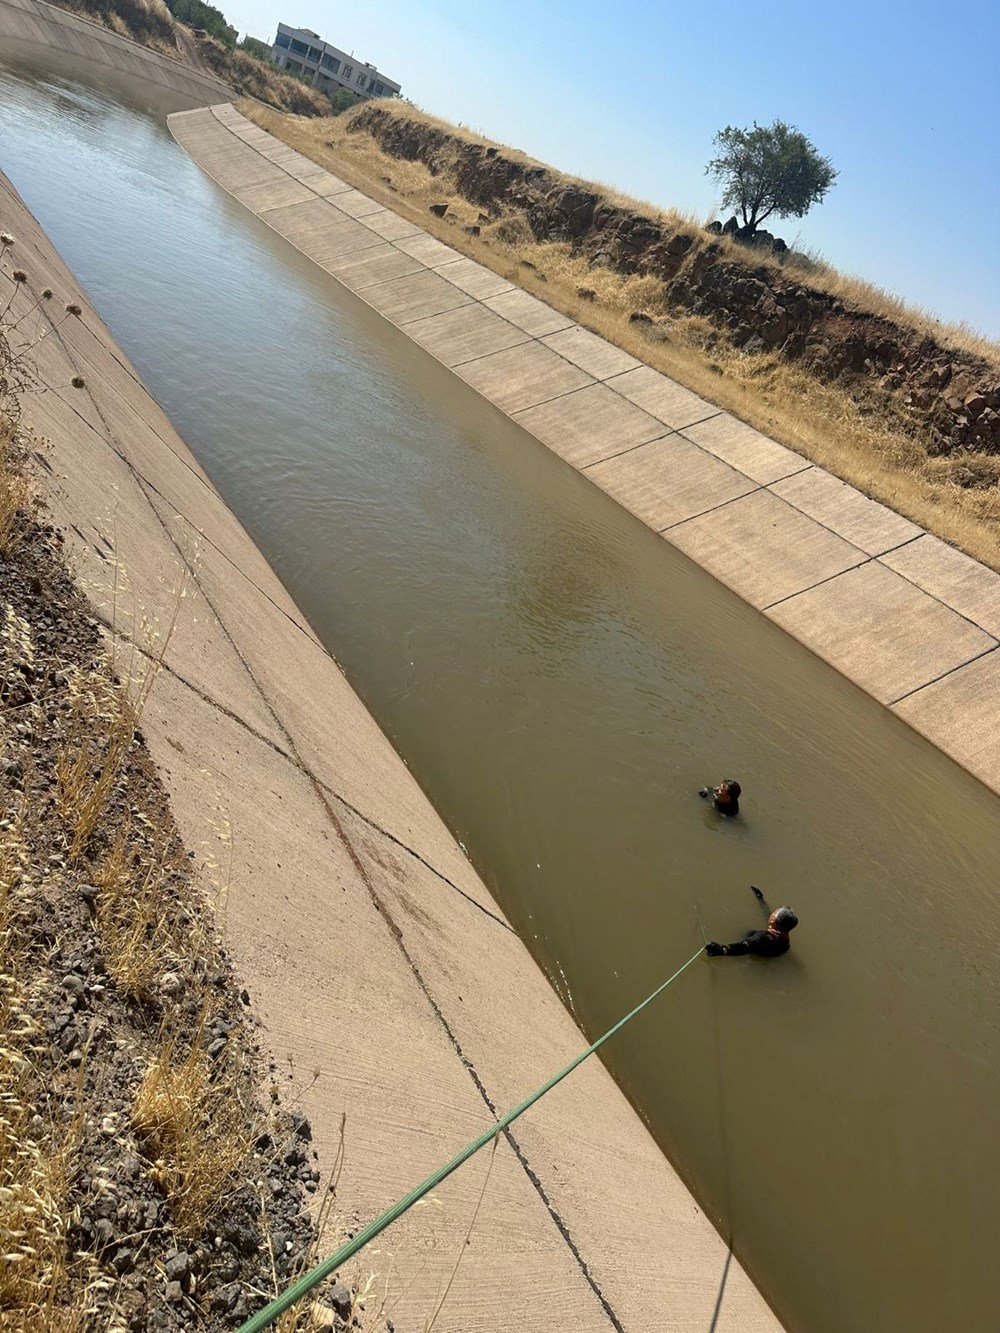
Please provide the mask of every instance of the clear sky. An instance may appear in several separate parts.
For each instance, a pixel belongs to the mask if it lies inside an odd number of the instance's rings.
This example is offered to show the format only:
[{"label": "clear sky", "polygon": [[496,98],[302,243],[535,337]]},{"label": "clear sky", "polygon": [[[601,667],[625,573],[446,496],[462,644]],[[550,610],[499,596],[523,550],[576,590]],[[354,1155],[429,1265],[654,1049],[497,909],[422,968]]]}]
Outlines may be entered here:
[{"label": "clear sky", "polygon": [[466,125],[574,174],[610,183],[653,202],[707,215],[717,202],[717,187],[703,174],[716,130],[782,118],[802,130],[841,172],[827,200],[804,219],[766,224],[777,233],[951,321],[964,321],[1000,339],[1000,4],[995,0],[842,0],[820,5],[802,0],[716,0],[700,4],[658,3],[648,0],[510,0],[500,5],[471,0],[354,0],[215,0],[238,28],[270,41],[278,20],[307,27],[374,64],[403,85],[403,94],[432,113]]}]

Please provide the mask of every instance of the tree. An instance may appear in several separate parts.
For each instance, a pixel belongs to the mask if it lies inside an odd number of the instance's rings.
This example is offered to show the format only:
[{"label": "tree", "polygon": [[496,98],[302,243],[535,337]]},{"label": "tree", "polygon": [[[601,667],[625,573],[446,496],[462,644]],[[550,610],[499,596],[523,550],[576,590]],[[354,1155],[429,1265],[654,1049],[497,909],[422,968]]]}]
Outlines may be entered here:
[{"label": "tree", "polygon": [[719,153],[705,169],[725,186],[722,204],[738,209],[742,215],[744,236],[751,237],[763,221],[772,214],[781,217],[802,217],[814,203],[821,201],[838,175],[829,159],[821,156],[813,144],[795,128],[777,119],[772,125],[764,127],[754,122],[752,129],[740,129],[728,126],[716,135],[714,141]]}]

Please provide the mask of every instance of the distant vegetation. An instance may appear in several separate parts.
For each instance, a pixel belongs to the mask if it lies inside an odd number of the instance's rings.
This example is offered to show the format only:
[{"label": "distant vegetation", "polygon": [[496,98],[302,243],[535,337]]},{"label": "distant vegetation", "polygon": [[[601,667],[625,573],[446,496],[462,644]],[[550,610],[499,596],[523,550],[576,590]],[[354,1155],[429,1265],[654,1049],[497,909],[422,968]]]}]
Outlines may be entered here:
[{"label": "distant vegetation", "polygon": [[63,7],[96,19],[108,28],[161,51],[176,50],[172,16],[161,0],[59,0]]},{"label": "distant vegetation", "polygon": [[236,44],[238,48],[254,58],[260,60],[270,60],[270,46],[265,42],[257,38],[248,35]]},{"label": "distant vegetation", "polygon": [[235,48],[238,35],[237,29],[229,25],[221,10],[200,0],[166,0],[166,4],[174,18],[194,29],[202,29],[230,50]]}]

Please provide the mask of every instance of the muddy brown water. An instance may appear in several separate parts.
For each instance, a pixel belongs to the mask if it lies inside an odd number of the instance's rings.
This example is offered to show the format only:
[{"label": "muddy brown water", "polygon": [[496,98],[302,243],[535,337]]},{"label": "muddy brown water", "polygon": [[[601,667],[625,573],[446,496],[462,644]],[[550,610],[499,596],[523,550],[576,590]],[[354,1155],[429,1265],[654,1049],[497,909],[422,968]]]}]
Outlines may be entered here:
[{"label": "muddy brown water", "polygon": [[[639,524],[313,266],[213,185],[171,140],[149,95],[66,65],[44,74],[8,53],[0,71],[0,161],[140,371],[415,772],[586,1032],[597,1034],[690,954],[699,939],[698,910],[710,935],[731,939],[758,919],[750,881],[801,914],[791,956],[773,964],[728,960],[698,966],[615,1042],[608,1064],[789,1328],[804,1333],[932,1333],[1000,1328],[1000,1272],[993,1256],[1000,1164],[1000,906],[996,889],[1000,802],[938,752]],[[722,826],[693,794],[705,781],[732,774],[746,789],[742,821]]]}]

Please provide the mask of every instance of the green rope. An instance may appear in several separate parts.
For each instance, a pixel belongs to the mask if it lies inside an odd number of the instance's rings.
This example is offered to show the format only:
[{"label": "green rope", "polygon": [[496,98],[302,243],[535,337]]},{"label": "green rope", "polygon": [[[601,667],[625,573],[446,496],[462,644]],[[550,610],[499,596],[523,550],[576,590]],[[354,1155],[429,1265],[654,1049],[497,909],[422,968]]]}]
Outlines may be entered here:
[{"label": "green rope", "polygon": [[480,1149],[492,1141],[515,1120],[566,1077],[653,1001],[688,969],[703,952],[701,948],[645,999],[590,1046],[527,1098],[471,1143],[449,1162],[435,1172],[333,1254],[301,1277],[274,1300],[247,1320],[236,1333],[261,1333],[282,1314],[350,1259],[369,1242],[398,1219]]}]

